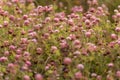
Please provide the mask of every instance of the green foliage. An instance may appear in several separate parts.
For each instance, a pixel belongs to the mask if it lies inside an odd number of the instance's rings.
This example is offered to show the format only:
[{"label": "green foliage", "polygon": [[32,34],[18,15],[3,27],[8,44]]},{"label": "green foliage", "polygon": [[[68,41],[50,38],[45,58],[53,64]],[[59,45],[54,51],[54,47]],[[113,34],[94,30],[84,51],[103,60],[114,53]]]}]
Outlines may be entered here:
[{"label": "green foliage", "polygon": [[[43,5],[54,4],[54,3],[58,6],[57,11],[61,11],[65,9],[65,7],[66,9],[67,7],[66,12],[69,13],[71,8],[72,7],[76,5],[82,5],[84,9],[84,11],[88,11],[87,10],[89,7],[87,3],[87,0],[48,0],[50,1],[46,0],[42,1],[44,0],[35,0],[35,2],[34,2],[36,6],[39,5]],[[115,1],[111,0],[98,0],[98,2],[101,6],[101,4],[105,4],[108,8],[110,15],[109,13],[109,18],[112,22],[113,21],[112,18],[111,18],[114,12],[114,8],[115,10],[118,6],[119,4],[120,6],[120,0],[113,0]],[[63,9],[60,8],[60,4],[62,3],[64,7],[63,8]]]},{"label": "green foliage", "polygon": [[120,0],[113,0],[115,1],[111,0],[105,0],[101,2],[104,2],[106,4],[109,10],[110,15],[109,18],[112,22],[113,21],[112,18],[111,18],[114,13],[114,10],[117,9],[118,5],[120,5]]},{"label": "green foliage", "polygon": [[58,9],[58,11],[67,10],[67,12],[70,12],[70,9],[74,6],[78,5],[82,5],[84,7],[85,11],[88,9],[87,0],[48,0],[50,1],[46,0],[42,1],[44,0],[35,0],[34,2],[36,6],[40,5],[44,5],[43,6],[50,4],[48,5],[52,4],[56,4],[58,7],[57,11]]},{"label": "green foliage", "polygon": [[[120,27],[119,27],[108,21],[109,19],[103,8],[103,13],[102,10],[99,16],[97,13],[91,12],[89,15],[87,14],[76,12],[72,14],[66,14],[61,16],[59,12],[60,11],[69,13],[71,8],[75,5],[81,5],[85,8],[85,12],[89,8],[87,4],[86,0],[55,0],[57,1],[49,0],[36,0],[35,5],[43,5],[42,8],[45,9],[49,4],[53,4],[52,9],[49,13],[44,10],[38,14],[39,10],[29,2],[28,5],[21,3],[17,4],[13,2],[11,6],[5,3],[3,5],[1,9],[2,12],[0,16],[0,53],[0,80],[8,80],[5,78],[9,78],[9,80],[22,80],[25,75],[29,76],[31,80],[35,80],[35,73],[39,73],[43,76],[44,80],[76,80],[75,77],[76,72],[81,72],[84,79],[77,79],[80,80],[96,80],[97,76],[101,75],[101,80],[108,80],[105,78],[110,76],[110,80],[118,80],[119,77],[116,76],[116,72],[119,71],[120,67]],[[99,0],[99,4],[105,3],[108,7],[112,16],[114,9],[120,4],[120,0],[115,1],[112,5],[112,0]],[[64,60],[67,56],[73,61],[69,64],[64,64]],[[82,64],[84,69],[77,68],[78,64]],[[95,72],[97,75],[95,78],[90,75]],[[91,32],[90,36],[86,36],[86,32]],[[7,10],[8,15],[2,15],[3,11],[5,14]],[[28,25],[25,24],[25,20],[29,21]],[[10,46],[15,46],[15,48],[11,50]],[[21,9],[22,13],[16,13]],[[11,21],[11,15],[15,18]],[[5,27],[5,21],[9,22]],[[64,5],[60,7],[60,2]],[[23,51],[18,54],[18,50]],[[12,63],[14,66],[7,65]],[[55,16],[59,14],[61,17]],[[27,19],[23,18],[27,15]],[[120,22],[115,24],[120,25]],[[92,17],[86,17],[90,15]],[[87,18],[84,21],[83,18]],[[118,30],[115,30],[117,26]],[[29,54],[25,54],[26,51]],[[97,11],[97,6],[95,10]],[[111,67],[111,62],[113,64]],[[37,11],[35,10],[33,9],[37,9]],[[18,10],[15,9],[18,8]],[[68,17],[71,16],[71,18]],[[9,53],[4,52],[10,52]],[[114,43],[111,42],[116,42]]]}]

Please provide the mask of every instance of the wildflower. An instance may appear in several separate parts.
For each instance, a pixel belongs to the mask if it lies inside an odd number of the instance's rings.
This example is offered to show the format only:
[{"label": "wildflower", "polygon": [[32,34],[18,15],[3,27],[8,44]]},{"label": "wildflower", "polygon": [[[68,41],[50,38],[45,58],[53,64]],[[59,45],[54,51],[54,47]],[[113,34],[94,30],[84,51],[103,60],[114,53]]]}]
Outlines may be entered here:
[{"label": "wildflower", "polygon": [[68,64],[67,65],[71,64],[72,61],[71,58],[67,57],[65,58],[64,59],[64,64]]},{"label": "wildflower", "polygon": [[43,80],[43,78],[41,74],[36,74],[35,76],[35,80]]},{"label": "wildflower", "polygon": [[83,77],[81,72],[76,72],[75,74],[75,78],[78,79],[82,79],[82,77]]},{"label": "wildflower", "polygon": [[117,71],[116,74],[117,77],[120,78],[120,71]]},{"label": "wildflower", "polygon": [[24,75],[23,80],[31,80],[29,76],[28,75]]},{"label": "wildflower", "polygon": [[77,67],[77,69],[82,70],[84,69],[84,65],[82,64],[78,64]]}]

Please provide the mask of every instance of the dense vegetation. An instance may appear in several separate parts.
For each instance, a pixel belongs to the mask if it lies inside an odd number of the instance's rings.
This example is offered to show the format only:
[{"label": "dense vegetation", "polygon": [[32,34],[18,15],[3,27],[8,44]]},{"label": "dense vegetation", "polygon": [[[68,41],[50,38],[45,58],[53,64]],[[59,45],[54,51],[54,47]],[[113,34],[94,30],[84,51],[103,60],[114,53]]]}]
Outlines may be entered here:
[{"label": "dense vegetation", "polygon": [[[113,8],[109,8],[111,4],[108,4],[106,1],[104,5],[102,1],[92,0],[85,0],[88,2],[81,2],[87,4],[87,8],[85,5],[81,5],[77,4],[76,0],[61,0],[62,3],[60,3],[56,0],[47,1],[39,0],[37,1],[41,1],[40,3],[33,0],[2,0],[0,3],[0,80],[120,80],[120,9],[119,2],[120,0],[116,0],[112,5],[116,4]],[[66,3],[66,8],[65,6]],[[111,14],[111,19],[110,17]]]}]

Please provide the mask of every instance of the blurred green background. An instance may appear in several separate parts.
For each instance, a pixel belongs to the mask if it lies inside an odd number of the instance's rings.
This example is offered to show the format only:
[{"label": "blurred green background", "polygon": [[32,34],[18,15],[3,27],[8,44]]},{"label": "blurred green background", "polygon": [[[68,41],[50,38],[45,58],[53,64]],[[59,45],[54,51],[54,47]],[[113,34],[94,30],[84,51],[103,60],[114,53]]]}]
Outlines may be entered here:
[{"label": "blurred green background", "polygon": [[80,5],[84,6],[85,11],[87,8],[88,10],[87,0],[35,0],[35,2],[34,2],[36,6],[41,5],[45,6],[46,5],[54,4],[57,5],[57,11],[65,10],[65,11],[69,12],[72,7],[76,5]]},{"label": "blurred green background", "polygon": [[[71,8],[76,5],[82,5],[84,9],[84,12],[86,12],[89,7],[87,3],[88,0],[35,0],[34,2],[36,6],[40,5],[44,5],[43,6],[52,4],[56,5],[57,9],[56,7],[56,11],[66,11],[64,12],[69,13]],[[98,1],[98,5],[105,4],[108,8],[110,14],[109,15],[109,19],[112,20],[112,18],[111,18],[114,13],[114,9],[117,9],[118,5],[120,5],[120,0],[96,0]]]}]

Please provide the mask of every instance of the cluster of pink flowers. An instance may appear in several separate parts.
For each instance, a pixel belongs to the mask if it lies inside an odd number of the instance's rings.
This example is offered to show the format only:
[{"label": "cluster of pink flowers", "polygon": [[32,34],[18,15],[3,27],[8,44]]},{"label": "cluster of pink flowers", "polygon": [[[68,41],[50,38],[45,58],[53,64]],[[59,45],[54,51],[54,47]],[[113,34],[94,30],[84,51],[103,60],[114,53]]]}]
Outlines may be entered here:
[{"label": "cluster of pink flowers", "polygon": [[[7,2],[3,1],[0,1],[1,6],[0,7],[0,49],[1,47],[0,54],[0,80],[16,80],[20,79],[27,80],[66,80],[64,79],[73,80],[87,80],[91,79],[100,80],[115,80],[120,79],[120,50],[119,52],[120,44],[120,35],[119,37],[120,29],[120,6],[115,10],[115,14],[113,17],[115,24],[111,23],[107,18],[108,12],[105,5],[99,6],[97,0],[88,0],[89,7],[88,11],[84,13],[82,6],[76,6],[71,9],[71,13],[67,14],[64,12],[58,12],[54,10],[54,5],[41,6],[35,7],[32,0],[8,0]],[[27,2],[32,5],[25,6],[25,4]]]}]

